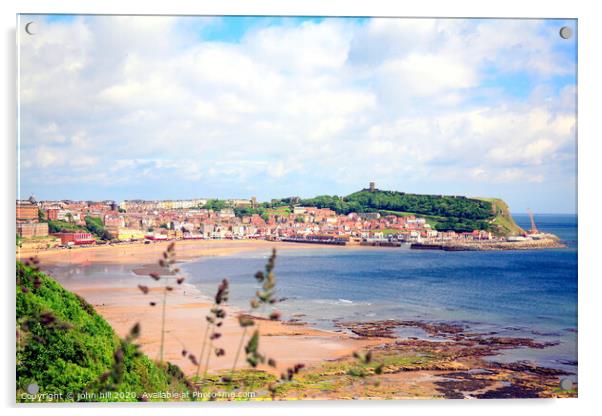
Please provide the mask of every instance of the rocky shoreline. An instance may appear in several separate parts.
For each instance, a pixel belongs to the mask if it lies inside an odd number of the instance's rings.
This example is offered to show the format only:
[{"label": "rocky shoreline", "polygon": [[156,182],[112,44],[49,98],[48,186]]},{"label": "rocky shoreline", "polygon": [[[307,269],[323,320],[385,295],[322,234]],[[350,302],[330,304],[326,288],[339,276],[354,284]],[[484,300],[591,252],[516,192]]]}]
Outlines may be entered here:
[{"label": "rocky shoreline", "polygon": [[[421,362],[411,362],[385,365],[382,370],[383,374],[409,374],[426,372],[435,379],[422,393],[444,398],[522,398],[577,397],[577,385],[573,384],[572,389],[566,390],[560,389],[560,380],[577,375],[560,369],[543,367],[528,361],[520,361],[508,363],[495,361],[491,359],[505,350],[521,348],[542,349],[558,345],[557,341],[541,342],[531,338],[501,336],[495,332],[480,333],[471,331],[468,327],[455,323],[397,320],[383,320],[367,322],[335,322],[338,328],[349,331],[359,338],[376,338],[394,340],[393,342],[383,343],[372,350],[376,361],[388,362],[396,360],[392,357],[425,357]],[[394,330],[404,328],[420,328],[429,336],[437,340],[419,339],[415,337],[398,338]]]},{"label": "rocky shoreline", "polygon": [[[539,341],[532,338],[503,336],[496,332],[475,332],[463,324],[414,320],[379,320],[366,322],[334,321],[338,332],[349,332],[355,339],[374,342],[370,346],[351,355],[310,366],[299,374],[296,382],[284,386],[280,397],[286,399],[374,399],[443,398],[447,399],[494,398],[544,398],[577,397],[576,373],[556,368],[548,368],[529,361],[504,362],[495,360],[495,356],[514,349],[543,349],[558,345],[559,341]],[[400,337],[395,331],[403,328],[416,328],[425,332],[429,339],[420,339],[416,337]],[[294,317],[291,323],[304,326],[309,324]],[[570,380],[570,388],[561,388],[561,380]],[[267,320],[262,317],[247,315],[254,320]],[[577,361],[568,364],[576,367]]]}]

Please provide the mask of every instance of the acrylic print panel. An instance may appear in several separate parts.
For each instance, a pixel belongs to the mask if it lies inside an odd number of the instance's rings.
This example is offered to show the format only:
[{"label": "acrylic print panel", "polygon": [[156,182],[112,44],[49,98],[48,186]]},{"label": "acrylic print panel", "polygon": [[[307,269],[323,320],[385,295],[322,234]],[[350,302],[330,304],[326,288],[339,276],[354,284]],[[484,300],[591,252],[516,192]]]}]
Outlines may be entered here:
[{"label": "acrylic print panel", "polygon": [[18,199],[16,203],[17,304],[16,395],[17,402],[104,401],[310,400],[441,398],[536,398],[577,396],[577,346],[576,77],[577,24],[575,20],[238,17],[20,15],[18,24],[19,98]]}]

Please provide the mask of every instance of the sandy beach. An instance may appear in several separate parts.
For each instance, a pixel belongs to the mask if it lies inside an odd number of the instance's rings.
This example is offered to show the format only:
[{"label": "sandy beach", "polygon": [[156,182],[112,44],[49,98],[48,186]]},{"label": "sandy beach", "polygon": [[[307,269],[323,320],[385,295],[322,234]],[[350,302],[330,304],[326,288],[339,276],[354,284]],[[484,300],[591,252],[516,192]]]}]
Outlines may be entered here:
[{"label": "sandy beach", "polygon": [[[78,246],[68,249],[63,248],[45,249],[17,249],[17,259],[26,259],[32,256],[36,256],[45,264],[82,264],[93,263],[116,264],[144,264],[155,263],[169,244],[169,241],[146,244],[140,242],[124,243],[108,245]],[[262,250],[269,252],[273,248],[280,250],[285,250],[305,248],[316,248],[317,244],[290,243],[277,241],[255,240],[183,240],[176,242],[176,254],[178,260],[190,260],[205,256],[218,256],[229,255],[244,252]],[[330,248],[338,246],[320,245],[319,248]]]},{"label": "sandy beach", "polygon": [[[381,340],[354,339],[345,334],[318,330],[309,327],[262,319],[256,321],[256,327],[260,329],[260,350],[264,355],[276,359],[278,373],[300,362],[308,365],[345,356],[368,345],[381,344]],[[153,307],[148,304],[151,299],[158,300],[160,296],[144,295],[136,289],[88,288],[76,290],[78,293],[92,303],[96,309],[113,327],[120,336],[124,336],[135,322],[140,322],[142,331],[139,341],[143,350],[150,358],[158,358],[160,343],[161,311],[160,305]],[[194,375],[197,367],[187,358],[182,355],[183,351],[191,352],[198,358],[202,347],[202,338],[207,325],[205,318],[212,306],[210,302],[191,302],[180,288],[179,293],[169,293],[167,307],[165,355],[164,359],[178,365],[187,375]],[[214,348],[223,348],[227,353],[219,358],[212,354],[209,364],[210,371],[231,369],[236,351],[240,342],[242,332],[237,319],[237,311],[227,308],[227,316],[221,329],[222,336],[214,342]],[[237,366],[242,367],[247,366],[243,352]],[[269,366],[259,366],[263,369],[273,371]],[[248,330],[245,343],[252,332]]]},{"label": "sandy beach", "polygon": [[[261,332],[260,350],[263,354],[276,360],[276,369],[266,366],[259,368],[278,373],[295,364],[301,362],[308,366],[346,356],[369,345],[380,344],[388,340],[379,338],[365,339],[354,338],[344,333],[319,330],[304,325],[257,319],[256,326]],[[153,280],[149,278],[150,294],[144,295],[137,287],[137,281],[132,279],[132,288],[106,286],[106,282],[94,280],[72,287],[66,282],[65,287],[86,299],[112,326],[119,336],[124,336],[135,323],[140,322],[142,331],[139,340],[142,351],[152,358],[158,358],[160,343],[161,313],[159,287],[153,287]],[[199,302],[195,289],[185,285],[177,286],[167,297],[165,359],[177,365],[188,375],[195,375],[197,368],[181,352],[186,351],[199,356],[206,327],[205,317],[212,305],[210,301]],[[42,270],[54,265],[122,264],[131,265],[133,271],[140,275],[159,259],[169,243],[161,242],[150,244],[139,243],[105,246],[81,247],[71,249],[32,251],[20,251],[18,258],[39,257]],[[259,250],[288,250],[316,246],[293,243],[272,242],[260,240],[238,240],[228,241],[211,240],[207,241],[180,241],[176,243],[176,260],[190,260],[205,256],[219,256]],[[212,356],[209,363],[209,372],[231,369],[242,332],[237,317],[241,312],[227,307],[227,315],[222,328],[222,335],[215,343],[215,348],[223,348],[227,353],[221,357]],[[236,367],[246,367],[243,351]],[[150,306],[150,301],[157,301],[157,306]],[[252,331],[247,331],[247,340]],[[202,294],[209,297],[214,294]]]}]

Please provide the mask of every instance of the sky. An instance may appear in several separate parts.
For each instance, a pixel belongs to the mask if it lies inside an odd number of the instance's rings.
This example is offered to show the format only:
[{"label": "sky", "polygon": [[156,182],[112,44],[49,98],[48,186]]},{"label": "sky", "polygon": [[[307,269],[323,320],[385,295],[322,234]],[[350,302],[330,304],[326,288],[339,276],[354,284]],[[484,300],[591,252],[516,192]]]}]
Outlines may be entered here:
[{"label": "sky", "polygon": [[[446,194],[504,198],[513,212],[576,213],[576,103],[577,29],[575,20],[339,18],[111,16],[20,15],[19,23],[19,198],[91,200],[226,198],[257,197],[260,201],[291,196],[346,195],[376,182],[377,188],[415,193]],[[558,36],[562,25],[574,29],[570,40]],[[33,36],[24,33],[26,23],[32,22]]]}]

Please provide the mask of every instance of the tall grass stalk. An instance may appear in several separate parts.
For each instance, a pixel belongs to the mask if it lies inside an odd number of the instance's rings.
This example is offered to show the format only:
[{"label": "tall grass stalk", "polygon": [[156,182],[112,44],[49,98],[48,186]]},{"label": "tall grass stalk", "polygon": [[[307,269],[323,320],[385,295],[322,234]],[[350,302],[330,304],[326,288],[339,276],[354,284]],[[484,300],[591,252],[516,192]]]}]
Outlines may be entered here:
[{"label": "tall grass stalk", "polygon": [[[161,366],[164,362],[164,353],[166,325],[166,309],[168,292],[172,291],[173,287],[170,284],[170,276],[180,272],[179,268],[174,267],[175,261],[175,243],[171,242],[168,246],[158,263],[161,269],[166,273],[150,272],[149,275],[153,280],[158,281],[162,279],[162,274],[167,275],[168,276],[163,277],[164,283],[161,309],[161,325],[160,346],[158,356],[158,360]],[[149,293],[149,287],[145,285],[138,285],[138,287],[145,296]],[[178,285],[182,284],[185,278],[181,277],[175,276],[175,280]],[[151,301],[150,306],[155,306],[157,302]]]},{"label": "tall grass stalk", "polygon": [[[228,292],[229,284],[227,279],[223,279],[218,288],[213,306],[210,310],[210,314],[206,316],[207,325],[203,339],[201,353],[197,365],[196,375],[197,381],[205,352],[206,350],[205,365],[203,376],[204,381],[207,377],[210,360],[214,345],[213,341],[222,335],[218,332],[218,328],[221,327],[226,316],[226,311],[220,306],[228,300]],[[214,353],[218,356],[225,354],[224,349],[216,349]]]},{"label": "tall grass stalk", "polygon": [[209,333],[210,329],[212,325],[210,322],[207,322],[207,325],[205,329],[205,332],[202,339],[202,345],[201,352],[200,352],[197,365],[195,379],[196,377],[197,381],[200,373],[201,363],[202,363],[206,345],[207,337]]},{"label": "tall grass stalk", "polygon": [[161,333],[159,359],[160,364],[163,364],[164,360],[164,352],[165,330],[166,313],[167,295],[167,285],[164,289],[162,305],[161,331]]},{"label": "tall grass stalk", "polygon": [[210,359],[211,357],[211,353],[213,346],[213,338],[212,338],[215,333],[215,328],[212,328],[211,335],[209,338],[209,343],[206,357],[205,366],[203,377],[204,381],[207,377],[209,366]]},{"label": "tall grass stalk", "polygon": [[[265,272],[259,271],[254,276],[257,282],[261,284],[261,288],[257,291],[255,296],[250,302],[251,312],[260,308],[262,313],[266,305],[272,305],[276,303],[275,292],[275,277],[273,271],[275,266],[276,252],[274,248],[270,257],[265,267]],[[257,345],[259,337],[259,324],[257,324],[254,334],[245,348],[247,356],[247,361],[252,367],[256,367],[258,363],[263,363],[266,358],[257,351]],[[243,315],[239,317],[239,324],[243,329],[230,374],[230,380],[233,380],[234,375],[239,358],[245,339],[247,335],[248,327],[255,325],[254,320],[250,317]],[[275,367],[275,361],[270,359],[269,364]],[[277,315],[272,313],[269,318],[274,320]]]},{"label": "tall grass stalk", "polygon": [[247,327],[246,325],[243,329],[243,330],[235,356],[233,364],[230,375],[230,379],[233,379],[234,374],[240,355],[240,353],[242,349],[247,332]]}]

